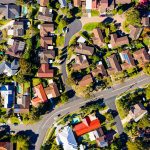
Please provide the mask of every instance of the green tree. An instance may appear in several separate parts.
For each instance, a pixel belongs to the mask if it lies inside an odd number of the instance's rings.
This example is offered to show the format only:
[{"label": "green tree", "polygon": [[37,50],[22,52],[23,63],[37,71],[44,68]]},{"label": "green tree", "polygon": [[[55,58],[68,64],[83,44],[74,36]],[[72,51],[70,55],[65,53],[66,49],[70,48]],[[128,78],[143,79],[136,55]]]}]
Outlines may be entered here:
[{"label": "green tree", "polygon": [[68,93],[63,93],[60,98],[62,104],[63,103],[68,102],[69,98],[67,94]]},{"label": "green tree", "polygon": [[130,8],[129,10],[127,10],[125,14],[126,20],[125,21],[129,24],[127,25],[140,26],[140,20],[141,22],[140,18],[140,14],[138,10],[135,8],[134,7]]},{"label": "green tree", "polygon": [[150,100],[150,84],[146,89],[145,91],[146,93],[146,99]]},{"label": "green tree", "polygon": [[133,142],[129,140],[127,143],[127,146],[128,150],[144,150],[144,148],[143,143],[139,140],[137,140]]},{"label": "green tree", "polygon": [[15,149],[20,150],[29,150],[29,140],[27,136],[23,135],[17,135],[19,134],[16,135],[11,138],[11,142],[16,143],[17,144],[17,148]]},{"label": "green tree", "polygon": [[148,64],[146,64],[144,68],[145,69],[143,69],[146,74],[150,75],[150,63]]}]

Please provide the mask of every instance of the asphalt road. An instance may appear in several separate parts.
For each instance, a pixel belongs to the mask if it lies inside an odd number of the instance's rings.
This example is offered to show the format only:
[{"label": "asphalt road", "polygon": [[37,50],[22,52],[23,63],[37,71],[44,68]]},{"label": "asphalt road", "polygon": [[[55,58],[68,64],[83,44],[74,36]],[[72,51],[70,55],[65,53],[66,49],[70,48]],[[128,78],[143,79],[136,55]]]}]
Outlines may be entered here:
[{"label": "asphalt road", "polygon": [[[66,104],[57,108],[50,113],[46,115],[44,115],[42,119],[38,123],[31,125],[17,125],[19,126],[10,125],[11,130],[13,130],[17,132],[23,130],[27,131],[25,130],[31,131],[34,133],[36,133],[32,135],[33,140],[34,138],[38,139],[33,141],[35,141],[35,150],[40,150],[40,146],[41,146],[47,131],[52,125],[54,122],[54,118],[59,114],[63,115],[62,116],[68,113],[68,112],[72,112],[77,110],[82,106],[86,104],[87,102],[98,99],[99,98],[104,98],[104,102],[110,107],[112,107],[109,109],[115,109],[115,105],[114,104],[116,96],[117,96],[131,89],[134,89],[142,86],[142,85],[150,83],[150,76],[143,75],[141,76],[140,76],[131,80],[129,80],[124,83],[114,86],[110,89],[99,92],[96,93],[94,98],[87,100],[80,99],[80,98],[69,102],[69,103]],[[123,130],[121,122],[119,117],[118,115],[115,119],[117,127],[118,133],[121,133]]]},{"label": "asphalt road", "polygon": [[68,46],[69,42],[73,35],[80,31],[82,29],[82,25],[80,20],[77,19],[74,21],[70,24],[69,24],[68,28],[69,28],[68,32],[65,36],[65,40],[64,49],[63,48],[64,52],[64,58],[65,56],[63,63],[61,65],[62,71],[63,83],[64,81],[66,91],[67,91],[71,90],[71,86],[70,88],[66,83],[67,76],[66,67],[66,60],[65,60],[67,56],[67,49],[66,47]]}]

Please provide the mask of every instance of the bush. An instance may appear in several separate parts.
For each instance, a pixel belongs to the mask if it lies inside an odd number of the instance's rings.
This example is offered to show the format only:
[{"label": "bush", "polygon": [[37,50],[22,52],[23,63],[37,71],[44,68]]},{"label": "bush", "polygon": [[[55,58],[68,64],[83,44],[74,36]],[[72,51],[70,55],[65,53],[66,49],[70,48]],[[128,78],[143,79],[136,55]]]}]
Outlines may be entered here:
[{"label": "bush", "polygon": [[91,10],[91,15],[94,16],[99,16],[99,14],[100,14],[98,10]]}]

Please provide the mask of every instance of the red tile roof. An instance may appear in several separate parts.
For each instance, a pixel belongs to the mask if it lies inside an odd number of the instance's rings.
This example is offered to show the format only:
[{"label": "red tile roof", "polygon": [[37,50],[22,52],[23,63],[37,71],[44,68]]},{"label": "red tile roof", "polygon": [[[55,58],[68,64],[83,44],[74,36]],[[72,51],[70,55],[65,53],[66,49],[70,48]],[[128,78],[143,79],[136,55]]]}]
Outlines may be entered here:
[{"label": "red tile roof", "polygon": [[49,66],[49,64],[41,64],[41,67],[39,68],[37,76],[42,78],[46,77],[44,78],[49,78],[54,77],[54,69],[50,69]]},{"label": "red tile roof", "polygon": [[100,127],[101,125],[100,126],[100,122],[94,115],[94,117],[90,115],[86,117],[85,117],[82,122],[83,123],[80,123],[76,125],[75,126],[73,129],[77,136],[80,136],[84,134],[94,130]]},{"label": "red tile roof", "polygon": [[39,103],[42,103],[47,101],[47,96],[46,95],[42,84],[40,84],[36,86],[35,85],[34,89],[36,97],[32,99],[32,105],[34,106],[38,106]]}]

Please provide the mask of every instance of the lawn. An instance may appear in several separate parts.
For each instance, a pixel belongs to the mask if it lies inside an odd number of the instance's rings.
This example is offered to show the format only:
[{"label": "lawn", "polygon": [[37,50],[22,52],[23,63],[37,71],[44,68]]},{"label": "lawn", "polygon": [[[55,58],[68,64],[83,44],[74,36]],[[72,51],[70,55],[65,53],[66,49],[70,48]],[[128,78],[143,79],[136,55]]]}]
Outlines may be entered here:
[{"label": "lawn", "polygon": [[99,16],[100,14],[98,10],[92,10],[91,13],[92,16]]},{"label": "lawn", "polygon": [[99,23],[98,22],[94,22],[92,23],[88,23],[83,26],[83,29],[87,31],[91,31],[99,26]]}]

